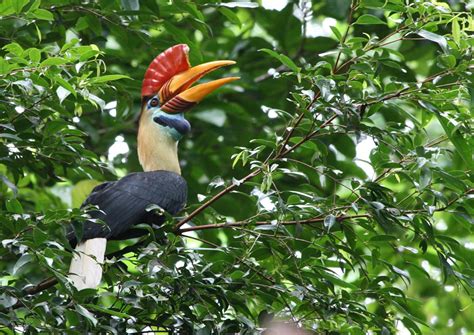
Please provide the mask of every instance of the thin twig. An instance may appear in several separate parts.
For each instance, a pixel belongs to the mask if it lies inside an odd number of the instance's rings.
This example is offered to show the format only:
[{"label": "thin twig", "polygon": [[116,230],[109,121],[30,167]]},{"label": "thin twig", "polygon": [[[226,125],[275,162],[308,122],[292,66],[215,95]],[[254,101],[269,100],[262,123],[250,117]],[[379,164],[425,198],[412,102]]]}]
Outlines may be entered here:
[{"label": "thin twig", "polygon": [[351,5],[349,13],[347,20],[348,27],[345,31],[344,35],[341,40],[340,45],[341,48],[338,53],[335,63],[333,67],[333,73],[336,73],[337,68],[338,70],[338,65],[340,58],[342,54],[342,49],[347,38],[350,29],[352,24],[353,15],[355,10],[357,6],[357,0],[352,0]]},{"label": "thin twig", "polygon": [[289,153],[293,151],[306,142],[316,135],[320,130],[326,127],[332,123],[337,117],[337,114],[335,114],[332,116],[322,124],[319,128],[308,134],[305,137],[282,153],[279,158],[281,158],[285,156]]},{"label": "thin twig", "polygon": [[[281,156],[282,152],[286,147],[293,134],[295,130],[301,122],[306,112],[302,111],[296,120],[293,125],[290,126],[290,129],[278,151],[276,157],[277,157]],[[317,92],[310,103],[306,108],[309,111],[320,96],[321,92]]]},{"label": "thin twig", "polygon": [[17,118],[21,116],[25,113],[29,111],[34,107],[52,96],[51,92],[50,94],[45,95],[36,101],[26,108],[25,107],[25,111],[23,113],[19,113],[13,117],[10,121],[10,122],[14,122]]}]

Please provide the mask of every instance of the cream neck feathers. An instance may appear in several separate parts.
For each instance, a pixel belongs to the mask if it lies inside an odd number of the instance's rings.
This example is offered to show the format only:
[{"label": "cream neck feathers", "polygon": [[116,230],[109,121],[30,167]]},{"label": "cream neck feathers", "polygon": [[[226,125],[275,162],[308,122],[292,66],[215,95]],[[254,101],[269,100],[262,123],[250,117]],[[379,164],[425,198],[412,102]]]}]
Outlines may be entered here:
[{"label": "cream neck feathers", "polygon": [[160,126],[153,121],[149,111],[144,111],[141,116],[139,126],[137,141],[138,155],[140,163],[144,171],[168,170],[181,175],[178,156],[178,142],[161,129]]}]

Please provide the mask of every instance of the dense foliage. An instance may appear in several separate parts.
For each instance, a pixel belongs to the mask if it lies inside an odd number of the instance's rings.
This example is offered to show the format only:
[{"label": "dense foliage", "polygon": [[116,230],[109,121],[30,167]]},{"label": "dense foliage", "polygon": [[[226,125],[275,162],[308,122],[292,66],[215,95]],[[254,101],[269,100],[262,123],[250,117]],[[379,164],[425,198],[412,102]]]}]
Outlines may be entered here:
[{"label": "dense foliage", "polygon": [[[474,252],[472,148],[474,22],[470,4],[461,1],[355,0],[242,2],[103,0],[3,0],[0,4],[0,171],[1,175],[0,250],[0,323],[2,332],[94,332],[129,333],[159,330],[207,333],[251,332],[267,326],[271,319],[289,321],[320,334],[410,333],[465,334],[474,332]],[[161,51],[179,42],[190,45],[192,64],[219,59],[236,59],[236,65],[211,75],[217,79],[230,70],[243,78],[205,100],[188,114],[194,132],[179,144],[182,169],[190,190],[187,207],[180,218],[170,218],[164,226],[142,227],[150,232],[143,238],[109,243],[103,285],[97,290],[75,291],[66,277],[72,251],[63,234],[73,218],[80,222],[87,214],[77,208],[94,184],[140,170],[136,154],[136,121],[139,110],[141,79],[150,61]]]}]

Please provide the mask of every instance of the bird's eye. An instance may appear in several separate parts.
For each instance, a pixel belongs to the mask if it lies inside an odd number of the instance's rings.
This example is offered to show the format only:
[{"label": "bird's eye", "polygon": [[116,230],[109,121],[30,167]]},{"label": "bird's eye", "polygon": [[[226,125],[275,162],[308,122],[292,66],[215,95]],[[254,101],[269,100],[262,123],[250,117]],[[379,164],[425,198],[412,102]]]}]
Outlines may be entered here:
[{"label": "bird's eye", "polygon": [[159,100],[156,98],[152,98],[150,102],[150,106],[153,107],[157,107],[159,104]]}]

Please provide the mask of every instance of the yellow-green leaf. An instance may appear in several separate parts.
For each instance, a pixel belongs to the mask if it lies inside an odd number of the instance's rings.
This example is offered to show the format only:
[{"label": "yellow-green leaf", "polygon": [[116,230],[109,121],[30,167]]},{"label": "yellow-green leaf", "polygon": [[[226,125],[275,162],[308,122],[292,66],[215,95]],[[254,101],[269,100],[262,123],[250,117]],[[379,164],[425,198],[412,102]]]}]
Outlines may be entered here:
[{"label": "yellow-green leaf", "polygon": [[456,43],[458,45],[460,44],[461,38],[461,30],[459,22],[457,17],[455,17],[452,22],[452,33],[453,39]]},{"label": "yellow-green leaf", "polygon": [[54,20],[54,15],[49,11],[44,9],[38,8],[40,9],[37,9],[30,14],[36,18],[42,20],[50,21]]},{"label": "yellow-green leaf", "polygon": [[363,25],[377,25],[379,24],[386,25],[386,23],[376,16],[369,14],[364,14],[359,17],[354,24]]},{"label": "yellow-green leaf", "polygon": [[8,199],[6,202],[6,208],[9,212],[18,214],[22,214],[23,212],[23,208],[20,202],[16,199]]},{"label": "yellow-green leaf", "polygon": [[279,60],[282,64],[286,65],[287,67],[295,72],[300,72],[301,69],[287,56],[282,54],[280,54],[272,50],[264,48],[259,50],[260,51],[264,52]]},{"label": "yellow-green leaf", "polygon": [[107,75],[99,77],[92,78],[91,77],[90,82],[94,84],[101,83],[118,80],[123,79],[133,79],[128,76],[124,75],[120,75],[116,74],[117,75]]},{"label": "yellow-green leaf", "polygon": [[66,64],[67,62],[67,60],[63,58],[59,57],[52,57],[43,61],[40,65],[40,67],[43,67],[57,65],[55,66]]}]

